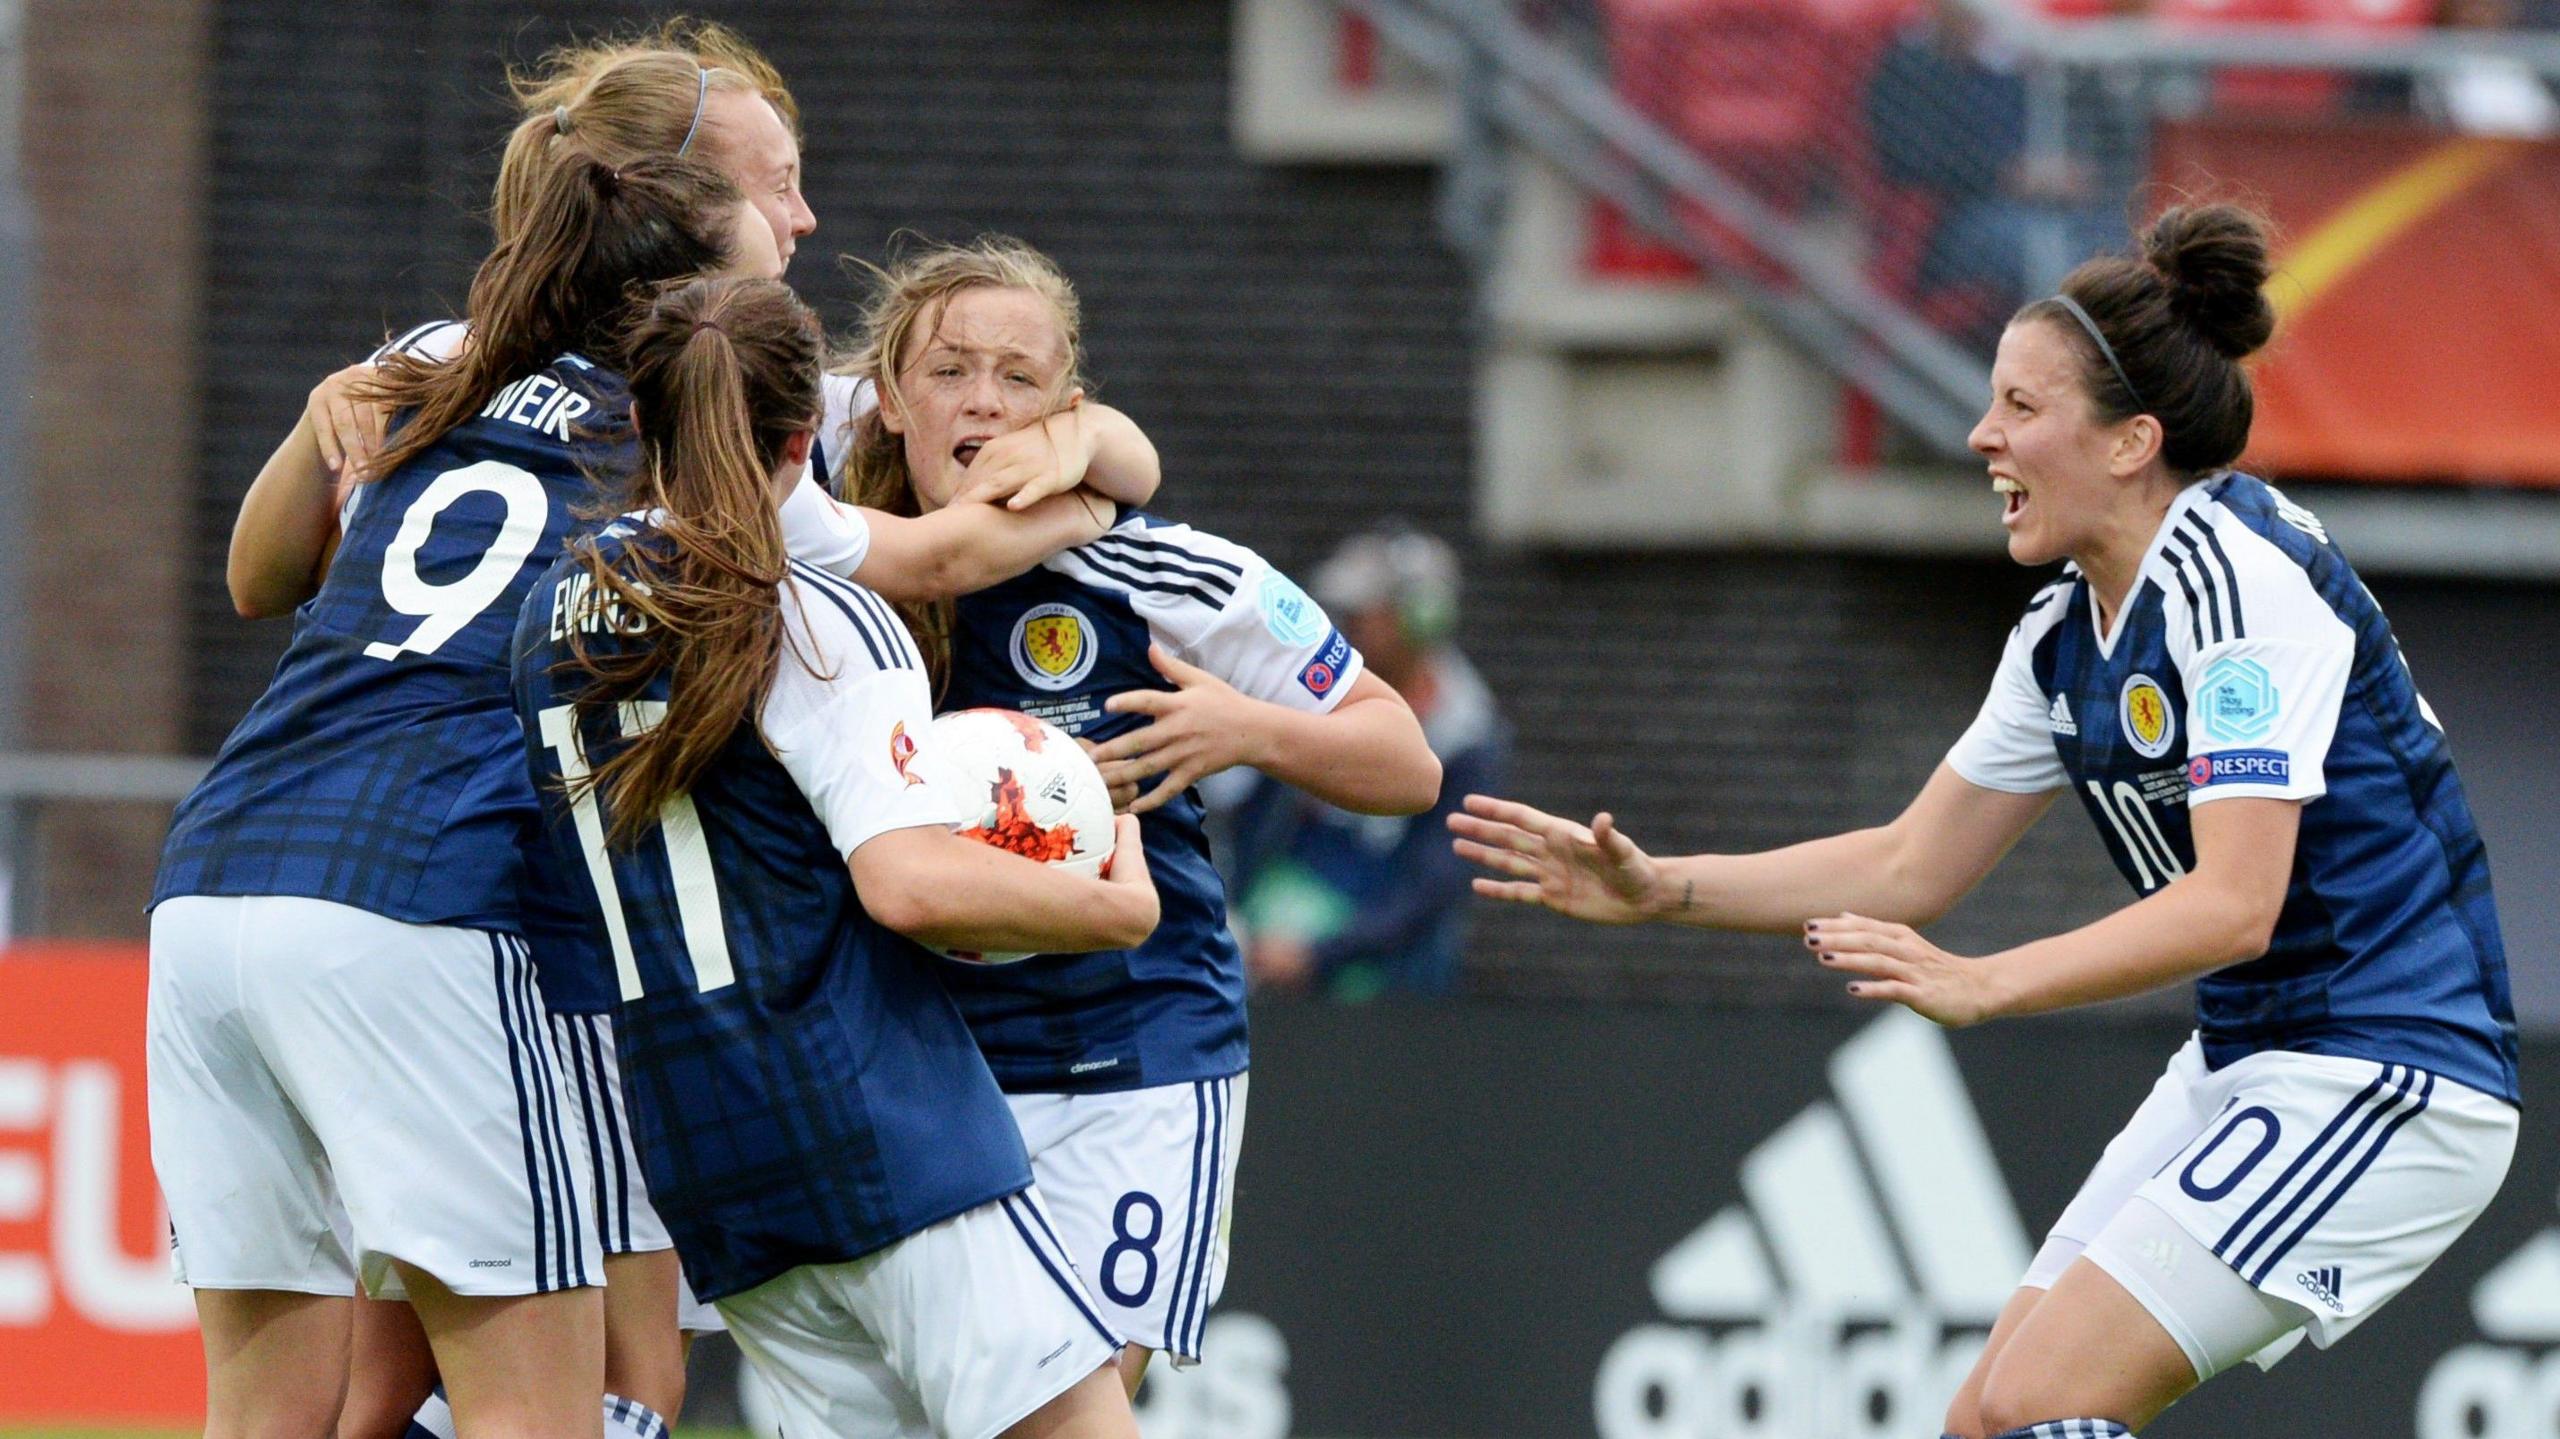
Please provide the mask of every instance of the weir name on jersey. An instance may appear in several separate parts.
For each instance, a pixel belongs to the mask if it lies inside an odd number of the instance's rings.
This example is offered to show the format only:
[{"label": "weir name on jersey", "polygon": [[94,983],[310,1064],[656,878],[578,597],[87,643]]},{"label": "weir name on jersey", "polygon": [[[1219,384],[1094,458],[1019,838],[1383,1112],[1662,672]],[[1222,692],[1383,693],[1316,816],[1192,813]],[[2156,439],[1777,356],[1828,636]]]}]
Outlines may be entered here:
[{"label": "weir name on jersey", "polygon": [[536,372],[505,386],[480,413],[479,418],[509,422],[546,433],[564,445],[571,443],[570,425],[593,409],[592,401],[545,373]]}]

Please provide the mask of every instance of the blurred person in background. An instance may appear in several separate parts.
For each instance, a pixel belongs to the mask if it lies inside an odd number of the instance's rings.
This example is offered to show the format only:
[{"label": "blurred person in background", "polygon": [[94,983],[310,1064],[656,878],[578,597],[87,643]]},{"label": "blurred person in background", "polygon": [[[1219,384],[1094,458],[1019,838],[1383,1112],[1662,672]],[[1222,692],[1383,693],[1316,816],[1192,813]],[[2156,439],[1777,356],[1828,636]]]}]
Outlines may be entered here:
[{"label": "blurred person in background", "polygon": [[2119,241],[2123,221],[2082,159],[2029,145],[2027,80],[2016,55],[2004,53],[1961,0],[1931,0],[1894,36],[1868,82],[1863,108],[1880,178],[1929,202],[1928,235],[1909,284],[1912,297],[1939,312],[1937,319],[1988,352],[2010,311],[2079,256]]},{"label": "blurred person in background", "polygon": [[[2532,139],[2560,133],[2560,102],[2541,73],[2520,58],[2482,53],[2465,58],[2459,65],[2425,74],[2417,82],[2417,105],[2422,114],[2465,134]],[[2485,42],[2534,23],[2521,0],[2446,0],[2441,21],[2448,29],[2471,33]],[[2546,25],[2555,17],[2547,11],[2539,20]]]},{"label": "blurred person in background", "polygon": [[1439,804],[1423,815],[1357,815],[1253,770],[1236,770],[1218,806],[1227,812],[1228,866],[1250,982],[1258,989],[1315,991],[1355,1001],[1387,992],[1447,994],[1455,985],[1468,912],[1469,871],[1443,840],[1445,817],[1463,795],[1499,784],[1510,737],[1491,693],[1472,665],[1450,642],[1457,618],[1460,581],[1456,555],[1440,540],[1397,523],[1356,536],[1339,547],[1314,576],[1314,594],[1378,676],[1406,697],[1445,776]]}]

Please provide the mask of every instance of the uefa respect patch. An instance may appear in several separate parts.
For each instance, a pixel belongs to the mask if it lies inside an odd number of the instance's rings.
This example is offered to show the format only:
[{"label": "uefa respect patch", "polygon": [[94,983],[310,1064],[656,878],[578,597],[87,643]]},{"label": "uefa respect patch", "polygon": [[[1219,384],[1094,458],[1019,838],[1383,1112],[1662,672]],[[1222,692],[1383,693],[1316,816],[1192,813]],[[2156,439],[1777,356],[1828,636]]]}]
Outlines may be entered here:
[{"label": "uefa respect patch", "polygon": [[1351,650],[1346,638],[1336,629],[1330,629],[1315,658],[1303,668],[1297,680],[1311,695],[1321,698],[1327,695],[1337,684],[1350,657]]},{"label": "uefa respect patch", "polygon": [[2281,786],[2289,784],[2289,755],[2281,751],[2262,749],[2237,749],[2195,756],[2188,763],[2188,776],[2191,788],[2204,788],[2215,784],[2238,783]]}]

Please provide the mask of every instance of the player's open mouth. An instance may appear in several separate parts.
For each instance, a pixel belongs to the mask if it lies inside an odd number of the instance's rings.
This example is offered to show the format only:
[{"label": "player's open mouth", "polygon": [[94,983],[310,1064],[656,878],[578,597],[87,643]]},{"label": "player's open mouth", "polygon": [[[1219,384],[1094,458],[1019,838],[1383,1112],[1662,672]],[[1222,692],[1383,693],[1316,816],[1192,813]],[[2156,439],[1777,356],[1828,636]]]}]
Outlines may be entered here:
[{"label": "player's open mouth", "polygon": [[2002,520],[2004,526],[2014,524],[2022,513],[2028,499],[2028,494],[2024,486],[2013,478],[1995,474],[1992,478],[1992,486],[1995,492],[2003,496],[2005,502]]},{"label": "player's open mouth", "polygon": [[953,447],[952,454],[959,465],[965,468],[971,464],[983,447],[984,442],[980,440],[964,440]]}]

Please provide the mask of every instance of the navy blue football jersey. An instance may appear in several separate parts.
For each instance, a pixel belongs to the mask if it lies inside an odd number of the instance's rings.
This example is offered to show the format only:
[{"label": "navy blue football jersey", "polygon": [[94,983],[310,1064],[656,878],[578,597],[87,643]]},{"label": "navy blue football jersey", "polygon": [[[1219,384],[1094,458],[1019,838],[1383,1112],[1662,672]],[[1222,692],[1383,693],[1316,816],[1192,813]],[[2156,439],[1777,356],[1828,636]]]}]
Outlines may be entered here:
[{"label": "navy blue football jersey", "polygon": [[2068,786],[2088,810],[2117,865],[2138,894],[2151,893],[2194,867],[2190,811],[2230,796],[2302,801],[2295,871],[2268,952],[2205,976],[2197,982],[2199,1028],[2210,1065],[2271,1048],[2413,1065],[2512,1101],[2518,1098],[2516,1033],[2487,860],[2440,727],[2422,699],[2381,609],[2313,516],[2255,477],[2229,473],[2189,487],[2172,506],[2109,635],[2099,633],[2088,582],[2073,568],[2037,595],[2010,640],[1989,700],[1948,760],[1962,777],[1986,788],[2030,794]]},{"label": "navy blue football jersey", "polygon": [[[596,498],[589,474],[625,462],[627,397],[617,376],[572,353],[507,385],[482,410],[390,475],[356,488],[343,517],[343,540],[319,591],[296,612],[293,636],[269,686],[227,740],[207,776],[177,809],[165,846],[153,902],[179,895],[287,895],[335,901],[403,921],[519,931],[520,841],[534,811],[508,703],[508,642],[524,597]],[[432,347],[436,337],[413,332],[401,344]]]},{"label": "navy blue football jersey", "polygon": [[[597,649],[650,642],[649,632],[597,596],[580,564],[563,557],[535,588],[515,637],[515,761],[542,797],[545,840],[533,863],[584,918],[587,942],[536,951],[539,965],[585,964],[617,999],[615,1031],[630,1123],[648,1187],[695,1289],[706,1300],[740,1292],[799,1265],[846,1261],[1031,1183],[1028,1162],[1011,1113],[937,971],[946,963],[873,921],[848,873],[848,855],[880,832],[956,821],[951,807],[906,772],[932,714],[921,663],[901,622],[871,593],[796,562],[782,593],[786,648],[758,723],[741,724],[689,792],[665,804],[636,845],[609,850],[610,809],[600,794],[572,797],[564,781],[601,763],[664,715],[666,680],[640,699],[602,708],[578,703],[582,681],[569,664],[573,631]],[[605,535],[606,551],[649,542],[649,531],[623,524]]]},{"label": "navy blue football jersey", "polygon": [[[1024,711],[1098,744],[1147,721],[1147,716],[1106,713],[1103,700],[1124,690],[1171,688],[1147,659],[1151,641],[1223,679],[1248,696],[1311,712],[1330,711],[1359,675],[1361,658],[1308,595],[1249,549],[1181,525],[1133,512],[1102,538],[959,602],[947,708],[994,707]],[[1248,1062],[1244,975],[1196,794],[1187,792],[1141,818],[1146,855],[1161,904],[1160,926],[1138,950],[1043,956],[1004,966],[946,966],[945,975],[1000,1082],[1010,1091],[1110,1091],[1218,1078],[1241,1072]]]}]

